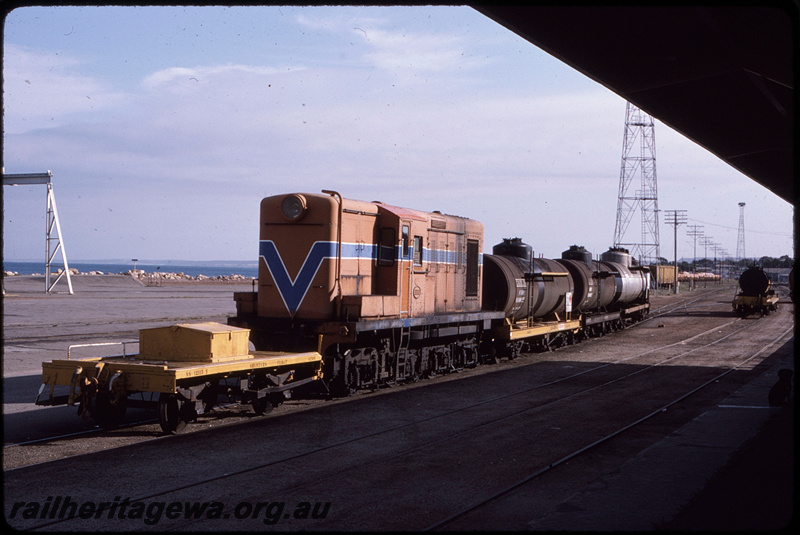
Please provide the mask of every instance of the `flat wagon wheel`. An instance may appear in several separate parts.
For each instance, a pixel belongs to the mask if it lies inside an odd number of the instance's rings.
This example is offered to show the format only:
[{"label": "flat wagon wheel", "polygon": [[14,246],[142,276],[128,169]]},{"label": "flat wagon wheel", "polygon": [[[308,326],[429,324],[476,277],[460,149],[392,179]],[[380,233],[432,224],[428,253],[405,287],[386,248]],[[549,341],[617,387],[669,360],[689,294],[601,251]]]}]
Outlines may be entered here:
[{"label": "flat wagon wheel", "polygon": [[159,423],[164,433],[171,434],[178,434],[183,432],[190,421],[195,418],[194,405],[186,401],[182,396],[172,393],[161,393],[159,397]]},{"label": "flat wagon wheel", "polygon": [[109,393],[102,392],[97,394],[94,400],[94,406],[93,417],[96,423],[101,427],[106,429],[110,429],[118,427],[125,415],[127,404],[127,397],[123,396],[117,397],[112,397]]},{"label": "flat wagon wheel", "polygon": [[253,408],[256,415],[263,415],[268,413],[282,404],[285,399],[283,393],[272,393],[261,398],[255,399],[251,402]]},{"label": "flat wagon wheel", "polygon": [[251,403],[254,411],[256,415],[263,415],[268,413],[272,411],[276,406],[271,400],[271,396],[268,395],[261,398],[254,399]]}]

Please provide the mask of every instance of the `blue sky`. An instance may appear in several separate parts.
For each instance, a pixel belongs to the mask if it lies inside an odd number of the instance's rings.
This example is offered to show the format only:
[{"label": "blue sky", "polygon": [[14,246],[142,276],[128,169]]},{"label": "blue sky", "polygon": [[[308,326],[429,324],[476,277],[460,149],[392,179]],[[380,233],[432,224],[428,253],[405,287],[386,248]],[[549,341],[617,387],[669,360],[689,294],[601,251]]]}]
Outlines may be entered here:
[{"label": "blue sky", "polygon": [[[469,7],[268,7],[24,7],[7,14],[4,26],[4,167],[6,174],[51,171],[68,260],[105,259],[255,260],[258,249],[258,208],[261,197],[288,192],[333,189],[349,197],[465,216],[484,222],[487,252],[504,237],[520,237],[540,255],[555,257],[575,243],[599,255],[613,241],[625,114],[625,101]],[[736,252],[739,202],[745,202],[746,250],[748,257],[792,255],[792,206],[656,120],[659,209],[686,209],[690,225],[699,225],[732,255]],[[6,260],[43,260],[46,204],[44,187],[4,187],[3,255]],[[661,256],[672,259],[672,230],[661,218]],[[685,225],[679,228],[678,256],[693,256]]]}]

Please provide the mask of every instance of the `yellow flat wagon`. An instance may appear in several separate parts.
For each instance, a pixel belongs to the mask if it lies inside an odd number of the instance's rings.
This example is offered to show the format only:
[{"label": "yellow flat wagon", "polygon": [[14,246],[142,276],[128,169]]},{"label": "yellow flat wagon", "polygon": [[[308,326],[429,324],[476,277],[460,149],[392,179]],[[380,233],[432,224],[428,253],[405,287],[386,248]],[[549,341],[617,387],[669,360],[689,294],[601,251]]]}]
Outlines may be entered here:
[{"label": "yellow flat wagon", "polygon": [[101,426],[112,427],[119,424],[128,406],[158,407],[159,421],[163,430],[168,433],[181,432],[189,421],[213,407],[220,392],[232,393],[240,398],[242,404],[251,404],[257,414],[263,414],[289,397],[292,389],[322,378],[322,358],[319,352],[292,353],[248,350],[249,330],[217,323],[181,324],[161,328],[140,330],[138,354],[73,359],[69,358],[43,363],[42,384],[36,399],[36,405],[78,405],[78,412],[83,418],[93,417]]}]

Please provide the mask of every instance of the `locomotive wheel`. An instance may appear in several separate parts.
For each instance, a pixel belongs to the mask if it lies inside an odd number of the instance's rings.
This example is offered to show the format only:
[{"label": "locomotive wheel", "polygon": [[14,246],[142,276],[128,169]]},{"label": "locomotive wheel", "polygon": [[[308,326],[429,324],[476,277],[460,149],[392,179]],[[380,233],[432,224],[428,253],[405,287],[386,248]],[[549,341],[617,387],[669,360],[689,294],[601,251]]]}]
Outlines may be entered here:
[{"label": "locomotive wheel", "polygon": [[159,399],[159,423],[164,433],[171,434],[179,434],[183,432],[190,421],[195,419],[195,413],[193,404],[186,401],[177,394],[161,393]]}]

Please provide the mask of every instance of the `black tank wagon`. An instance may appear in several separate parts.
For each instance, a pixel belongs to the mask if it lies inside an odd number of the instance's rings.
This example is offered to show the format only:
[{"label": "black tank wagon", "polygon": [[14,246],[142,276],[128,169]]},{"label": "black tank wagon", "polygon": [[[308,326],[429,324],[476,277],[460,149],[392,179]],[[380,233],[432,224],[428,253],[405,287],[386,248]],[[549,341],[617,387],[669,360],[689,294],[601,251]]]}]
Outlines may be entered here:
[{"label": "black tank wagon", "polygon": [[777,309],[779,298],[775,295],[771,279],[761,267],[754,266],[745,270],[739,277],[739,290],[733,301],[732,306],[735,313],[742,317],[757,314],[764,316]]}]

